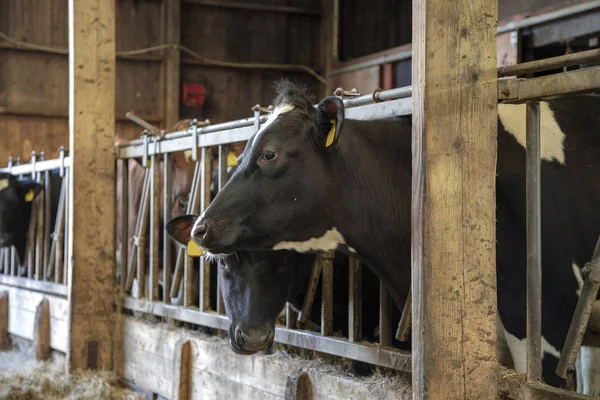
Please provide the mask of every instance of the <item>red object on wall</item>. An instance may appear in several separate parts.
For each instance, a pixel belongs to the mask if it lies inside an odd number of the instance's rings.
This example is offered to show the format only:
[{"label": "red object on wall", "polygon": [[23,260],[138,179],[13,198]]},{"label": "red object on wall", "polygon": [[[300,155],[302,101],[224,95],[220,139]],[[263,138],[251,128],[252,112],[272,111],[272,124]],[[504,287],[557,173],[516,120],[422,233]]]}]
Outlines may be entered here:
[{"label": "red object on wall", "polygon": [[182,102],[185,106],[190,107],[202,107],[204,104],[206,96],[206,90],[204,84],[188,83],[184,83],[182,89]]}]

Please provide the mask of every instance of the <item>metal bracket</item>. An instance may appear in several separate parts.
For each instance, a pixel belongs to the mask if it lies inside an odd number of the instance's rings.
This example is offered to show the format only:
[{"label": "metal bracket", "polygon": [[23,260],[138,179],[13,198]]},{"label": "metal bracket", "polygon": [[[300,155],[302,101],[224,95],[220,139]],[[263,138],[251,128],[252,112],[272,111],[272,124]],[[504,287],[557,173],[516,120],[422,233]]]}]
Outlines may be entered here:
[{"label": "metal bracket", "polygon": [[60,164],[59,173],[61,178],[65,177],[64,176],[65,170],[65,150],[64,146],[60,146],[59,149],[59,154]]},{"label": "metal bracket", "polygon": [[269,113],[273,112],[273,107],[274,106],[270,105],[266,108],[261,106],[260,104],[257,104],[251,108],[254,114],[254,122],[255,134],[260,128],[260,120],[261,112],[264,113]]},{"label": "metal bracket", "polygon": [[32,151],[31,156],[32,171],[31,175],[32,179],[35,179],[36,177],[36,169],[37,157],[37,153],[34,151]]},{"label": "metal bracket", "polygon": [[149,167],[148,166],[148,143],[149,143],[148,139],[147,130],[142,131],[143,149],[142,166],[145,168]]},{"label": "metal bracket", "polygon": [[190,123],[190,129],[192,137],[192,160],[194,161],[198,161],[198,127],[198,123],[197,119],[193,119]]},{"label": "metal bracket", "polygon": [[356,97],[361,96],[361,95],[360,91],[359,93],[356,88],[354,88],[349,91],[345,91],[343,88],[339,87],[334,92],[334,96],[341,98],[346,97]]}]

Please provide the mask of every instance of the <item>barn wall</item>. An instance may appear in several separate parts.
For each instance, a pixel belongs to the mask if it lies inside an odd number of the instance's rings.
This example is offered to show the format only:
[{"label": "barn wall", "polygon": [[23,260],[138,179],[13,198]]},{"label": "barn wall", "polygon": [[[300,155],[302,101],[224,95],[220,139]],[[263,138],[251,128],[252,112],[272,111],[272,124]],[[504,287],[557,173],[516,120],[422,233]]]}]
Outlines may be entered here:
[{"label": "barn wall", "polygon": [[[319,51],[320,15],[307,13],[286,13],[212,6],[201,0],[182,0],[180,29],[181,43],[204,57],[222,61],[289,64],[304,64],[320,70],[321,59]],[[67,55],[18,48],[0,38],[0,166],[4,166],[8,156],[20,156],[25,163],[29,161],[31,151],[44,151],[47,158],[57,157],[59,145],[68,146],[68,78]],[[207,66],[185,54],[181,56],[181,82],[204,83],[208,91],[204,108],[180,108],[181,118],[196,117],[216,122],[251,116],[250,108],[256,103],[269,104],[273,95],[272,81],[285,75],[309,83],[318,91],[315,80],[304,73],[258,69],[244,69]],[[163,127],[165,104],[164,61],[171,51],[161,50],[150,53],[117,57],[115,134],[127,139],[138,137],[141,129],[124,118],[129,110],[159,126]],[[67,0],[5,0],[0,3],[0,31],[17,40],[66,50],[68,46],[67,13]],[[161,0],[116,0],[116,50],[124,51],[165,44],[165,3]],[[321,0],[248,0],[244,2],[299,7],[321,12]]]}]

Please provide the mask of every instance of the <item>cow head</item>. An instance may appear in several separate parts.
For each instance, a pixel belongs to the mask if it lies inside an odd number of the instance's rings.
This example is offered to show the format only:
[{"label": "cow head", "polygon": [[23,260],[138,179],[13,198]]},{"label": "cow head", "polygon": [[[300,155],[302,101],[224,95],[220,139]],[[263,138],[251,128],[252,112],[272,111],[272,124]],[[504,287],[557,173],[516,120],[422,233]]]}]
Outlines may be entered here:
[{"label": "cow head", "polygon": [[[337,199],[331,198],[332,188],[340,182],[332,182],[323,170],[341,167],[334,161],[339,153],[336,148],[344,119],[343,101],[336,97],[327,97],[315,108],[307,90],[288,81],[281,81],[278,85],[274,111],[263,126],[249,141],[242,156],[242,161],[229,181],[195,224],[192,235],[198,245],[213,254],[228,254],[236,250],[251,250],[284,249],[286,241],[303,241],[321,237],[333,227],[328,218],[328,211],[335,207]],[[321,248],[311,250],[331,250],[327,249]]]},{"label": "cow head", "polygon": [[[298,300],[307,287],[314,255],[301,254],[288,251],[240,251],[218,259],[220,283],[227,315],[231,322],[228,334],[230,346],[235,352],[242,354],[252,354],[269,348],[273,342],[276,319],[288,300],[298,304]],[[197,216],[186,215],[172,219],[167,225],[167,231],[179,244],[187,244],[191,239],[191,231]]]},{"label": "cow head", "polygon": [[0,247],[4,247],[15,246],[20,262],[22,263],[25,255],[26,241],[26,237],[29,225],[32,203],[43,187],[34,181],[30,180],[18,180],[15,176],[5,173],[0,173]]}]

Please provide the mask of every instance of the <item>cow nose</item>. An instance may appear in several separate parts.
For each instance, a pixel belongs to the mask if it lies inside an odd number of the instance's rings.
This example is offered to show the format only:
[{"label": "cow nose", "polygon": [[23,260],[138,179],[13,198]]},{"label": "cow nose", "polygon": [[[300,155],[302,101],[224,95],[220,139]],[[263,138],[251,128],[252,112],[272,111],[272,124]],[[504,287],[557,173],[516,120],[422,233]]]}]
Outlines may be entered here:
[{"label": "cow nose", "polygon": [[195,225],[192,235],[194,239],[201,240],[206,233],[208,229],[208,224],[206,223]]},{"label": "cow nose", "polygon": [[244,349],[251,350],[259,350],[267,348],[271,345],[274,337],[272,329],[240,329],[239,326],[236,330],[236,337],[238,342]]}]

